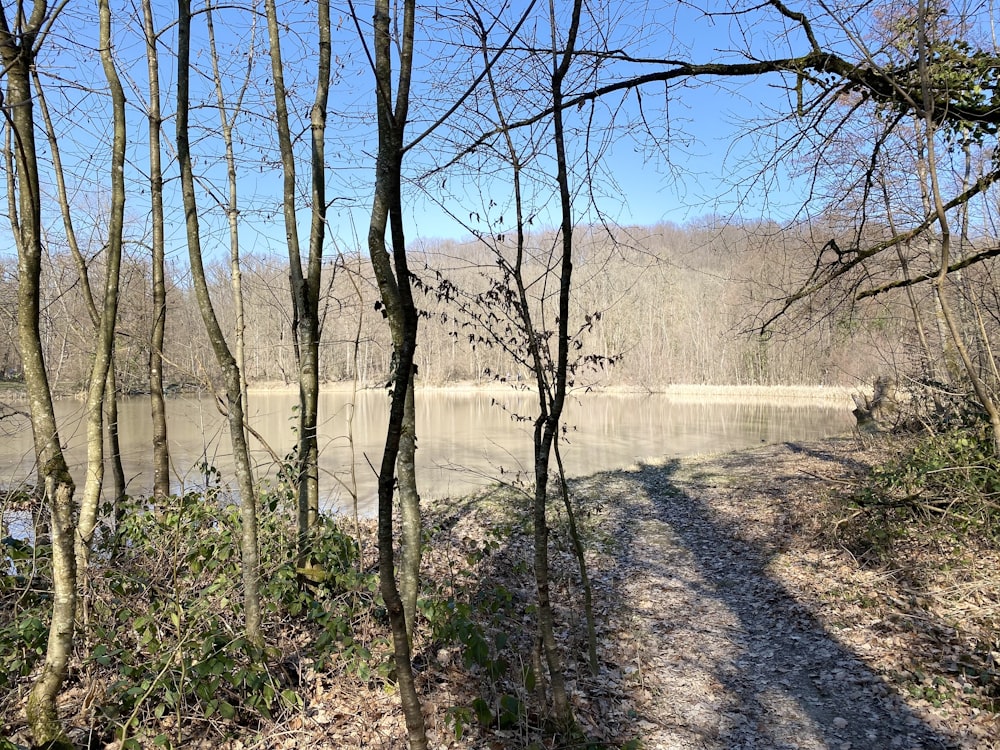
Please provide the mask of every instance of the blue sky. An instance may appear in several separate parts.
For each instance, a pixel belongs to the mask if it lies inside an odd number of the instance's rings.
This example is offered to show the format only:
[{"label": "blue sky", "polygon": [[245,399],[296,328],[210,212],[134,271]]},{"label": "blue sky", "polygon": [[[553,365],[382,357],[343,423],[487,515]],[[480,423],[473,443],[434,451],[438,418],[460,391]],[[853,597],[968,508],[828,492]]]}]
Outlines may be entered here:
[{"label": "blue sky", "polygon": [[[598,127],[609,108],[615,108],[616,126],[601,162],[610,177],[602,181],[601,216],[624,224],[649,225],[661,222],[683,223],[710,214],[787,219],[801,208],[802,190],[781,166],[763,182],[757,182],[760,160],[755,148],[769,148],[768,137],[781,137],[770,129],[754,134],[752,128],[790,108],[778,75],[756,80],[715,80],[654,85],[596,105]],[[674,3],[621,2],[614,24],[618,30],[606,41],[612,47],[620,36],[634,55],[659,56],[703,62],[746,62],[735,47],[745,43],[739,22],[733,18],[708,19],[699,11]],[[464,237],[468,233],[427,201],[415,200],[412,204],[412,236]],[[790,54],[804,51],[793,36],[776,33],[778,26],[758,20],[754,32],[762,54]],[[644,73],[656,67],[630,65],[608,75]],[[640,98],[643,118],[653,132],[623,123],[638,120]],[[569,117],[586,118],[590,109],[568,113]],[[596,214],[581,212],[581,222],[595,221]],[[633,8],[642,10],[641,19],[630,17]],[[469,210],[476,210],[475,196],[469,196]]]},{"label": "blue sky", "polygon": [[[768,80],[649,87],[642,91],[642,113],[654,134],[621,124],[639,117],[637,94],[596,105],[598,133],[615,107],[618,126],[611,134],[602,161],[600,215],[580,209],[580,222],[589,223],[603,217],[625,224],[681,223],[709,214],[787,218],[798,208],[794,184],[781,177],[767,196],[749,189],[758,166],[746,126],[768,111],[788,108],[776,78]],[[109,136],[106,102],[95,47],[92,8],[70,4],[41,60],[67,165],[71,192],[83,226],[100,215]],[[280,196],[280,174],[267,152],[274,147],[265,29],[253,25],[254,14],[232,9],[216,11],[216,32],[232,103],[248,62],[255,65],[237,129],[244,250],[284,255],[284,230],[276,206]],[[374,139],[371,74],[353,23],[334,7],[336,69],[328,127],[330,237],[340,249],[364,247],[372,188]],[[744,60],[735,50],[746,41],[733,18],[712,18],[677,3],[620,0],[605,7],[606,16],[582,43],[627,48],[633,54],[705,61]],[[482,64],[446,55],[456,42],[470,43],[467,27],[432,18],[428,9],[420,41],[411,136],[442,111]],[[115,11],[116,53],[130,100],[130,194],[127,210],[134,225],[148,218],[144,105],[146,73],[141,31],[134,4],[121,2]],[[208,66],[204,14],[194,18],[194,92],[205,99],[194,111],[196,168],[218,195],[226,192],[221,164],[222,147]],[[306,119],[312,92],[309,65],[312,24],[309,3],[278,3],[289,30],[283,41],[288,86],[299,111],[292,127],[306,144]],[[174,258],[185,256],[172,159],[174,62],[169,54],[175,3],[157,0],[158,23],[164,28],[161,69],[164,97],[168,216]],[[441,178],[449,187],[439,193],[448,210],[462,218],[486,212],[483,202],[509,200],[509,182],[502,171],[486,178],[476,174],[447,173]],[[412,191],[407,194],[408,237],[466,238],[469,231],[428,198]],[[207,255],[225,256],[227,246],[222,215],[206,191],[199,196]],[[407,157],[408,176],[413,179],[452,144],[446,129],[439,140],[431,138]],[[766,52],[790,52],[795,44],[761,21],[754,28],[753,44]],[[543,42],[546,3],[539,3],[541,15],[531,21]],[[516,0],[502,15],[508,19],[519,16],[525,0]],[[556,221],[540,206],[536,227]],[[552,185],[538,189],[538,204],[551,199]],[[571,145],[579,169],[583,140],[579,137]],[[648,70],[652,66],[626,65],[616,75]],[[478,127],[468,114],[458,113],[456,124]],[[308,210],[301,209],[300,234],[305,243]],[[542,155],[538,162],[551,180],[551,160]],[[591,110],[567,113],[579,125]],[[299,183],[305,185],[307,161],[300,160]],[[369,6],[358,3],[359,14],[367,20]]]}]

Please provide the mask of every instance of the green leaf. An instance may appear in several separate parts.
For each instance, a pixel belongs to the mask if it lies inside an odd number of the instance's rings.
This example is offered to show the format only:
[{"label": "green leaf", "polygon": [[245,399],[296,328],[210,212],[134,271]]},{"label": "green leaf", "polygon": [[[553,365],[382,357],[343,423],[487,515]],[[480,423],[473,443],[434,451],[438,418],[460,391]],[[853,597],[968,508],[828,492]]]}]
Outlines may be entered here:
[{"label": "green leaf", "polygon": [[108,666],[111,662],[111,658],[108,654],[107,648],[103,643],[94,648],[92,652],[92,658],[99,664],[103,666]]},{"label": "green leaf", "polygon": [[523,708],[520,700],[515,696],[508,694],[503,694],[500,699],[501,710],[506,713],[515,717],[519,716]]},{"label": "green leaf", "polygon": [[477,721],[484,726],[490,726],[493,722],[493,715],[486,701],[480,697],[473,700],[472,707],[476,715]]}]

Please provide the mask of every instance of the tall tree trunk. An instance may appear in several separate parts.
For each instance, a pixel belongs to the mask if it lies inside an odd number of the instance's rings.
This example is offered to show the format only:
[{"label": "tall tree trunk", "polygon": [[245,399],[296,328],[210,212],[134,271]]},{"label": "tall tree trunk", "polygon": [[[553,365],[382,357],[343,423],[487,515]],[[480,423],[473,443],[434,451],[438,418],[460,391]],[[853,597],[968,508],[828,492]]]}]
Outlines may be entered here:
[{"label": "tall tree trunk", "polygon": [[227,414],[240,502],[241,528],[240,540],[246,633],[249,642],[262,645],[259,556],[257,534],[256,499],[244,423],[241,388],[241,376],[238,365],[229,348],[212,304],[203,263],[188,128],[191,17],[190,0],[178,0],[178,49],[176,139],[183,202],[186,219],[186,230],[192,277],[199,308],[214,352],[223,375],[227,401]]},{"label": "tall tree trunk", "polygon": [[265,0],[274,87],[276,123],[284,180],[283,211],[290,270],[290,283],[294,314],[293,333],[299,373],[299,432],[297,481],[298,485],[298,533],[300,564],[306,564],[309,530],[315,525],[319,514],[318,458],[319,345],[321,334],[319,303],[326,224],[325,169],[325,129],[332,57],[329,0],[317,0],[317,14],[319,49],[316,92],[310,115],[311,137],[311,221],[307,269],[303,270],[296,218],[296,173],[285,91],[278,17],[274,0]]},{"label": "tall tree trunk", "polygon": [[[50,151],[56,184],[57,200],[69,249],[76,266],[83,299],[90,321],[94,328],[95,339],[101,341],[101,314],[96,305],[90,278],[90,272],[87,261],[80,249],[75,230],[59,145],[54,125],[51,119],[45,94],[37,70],[32,69],[32,80]],[[121,493],[116,492],[116,500],[124,491],[124,481],[117,441],[117,401],[112,390],[105,402],[105,418],[108,424],[108,437],[112,447],[114,471],[117,485],[121,487]],[[115,379],[113,353],[108,371],[106,389],[111,387]],[[112,418],[108,415],[113,415],[115,432],[112,432]]]},{"label": "tall tree trunk", "polygon": [[[349,466],[350,480],[348,490],[351,495],[354,525],[357,541],[358,555],[358,570],[362,570],[364,566],[364,547],[361,532],[359,513],[358,481],[356,463],[356,445],[354,437],[354,424],[360,375],[359,374],[360,345],[364,314],[365,300],[354,274],[348,271],[347,275],[354,290],[358,303],[358,314],[352,342],[352,370],[351,393],[349,408],[347,415],[347,437],[350,451]],[[360,257],[359,259],[359,275],[360,273]]]},{"label": "tall tree trunk", "polygon": [[[563,370],[553,366],[549,356],[545,354],[533,318],[523,271],[526,242],[521,179],[522,163],[514,144],[489,63],[486,27],[478,18],[483,56],[494,107],[503,132],[511,165],[516,217],[516,255],[512,265],[501,258],[501,268],[516,287],[517,295],[516,313],[527,341],[527,358],[535,379],[539,408],[533,431],[535,486],[533,502],[534,557],[538,606],[538,647],[532,658],[538,662],[536,669],[541,670],[541,655],[545,656],[550,679],[553,709],[561,728],[568,729],[573,722],[558,652],[555,648],[553,618],[549,595],[548,536],[546,509],[550,457],[554,451],[559,471],[561,486],[584,583],[589,632],[593,633],[589,581],[562,469],[561,458],[556,444],[559,415],[551,422],[554,410],[560,410],[565,391],[566,363],[563,359]],[[538,673],[539,699],[544,701],[546,680]],[[560,304],[567,299],[570,287],[560,285]],[[568,322],[563,315],[559,334],[568,336]],[[596,647],[592,636],[590,649],[592,665],[596,665]],[[561,88],[552,86],[556,100],[561,97]],[[570,279],[563,266],[561,278]],[[553,35],[553,56],[556,50]]]},{"label": "tall tree trunk", "polygon": [[152,242],[152,299],[153,319],[150,334],[149,371],[150,401],[152,420],[153,478],[153,497],[161,501],[170,493],[169,464],[169,449],[163,381],[163,351],[166,317],[166,302],[163,187],[160,138],[162,125],[159,84],[158,37],[155,28],[151,0],[142,0],[143,26],[146,45],[147,70],[149,91],[148,120],[150,169],[149,174],[151,204]]},{"label": "tall tree trunk", "polygon": [[305,291],[298,296],[305,302],[300,320],[301,346],[303,358],[300,364],[301,421],[300,428],[300,453],[303,463],[302,474],[305,479],[305,487],[299,489],[300,500],[307,508],[306,518],[309,529],[317,523],[319,512],[318,446],[319,350],[323,324],[320,312],[320,304],[323,258],[327,219],[325,146],[326,124],[332,61],[331,23],[329,0],[317,0],[318,48],[317,82],[314,101],[310,111],[311,155],[311,213],[308,263],[304,281]]},{"label": "tall tree trunk", "polygon": [[572,200],[569,185],[562,106],[563,95],[562,88],[571,63],[582,10],[582,0],[574,0],[570,26],[563,52],[559,55],[556,28],[556,12],[554,0],[550,0],[553,66],[551,89],[553,112],[553,131],[561,212],[560,229],[562,247],[560,265],[558,330],[557,335],[557,357],[551,401],[542,409],[534,428],[535,458],[534,535],[535,554],[534,558],[540,634],[549,675],[555,719],[562,730],[570,730],[574,721],[563,674],[561,657],[554,635],[554,621],[549,589],[548,532],[546,511],[548,474],[552,443],[557,437],[566,395],[569,345],[569,307],[572,285],[573,236]]},{"label": "tall tree trunk", "polygon": [[920,75],[927,136],[928,175],[933,210],[941,233],[940,242],[940,270],[935,280],[935,285],[942,318],[979,402],[987,413],[995,455],[1000,456],[1000,412],[968,353],[959,323],[951,309],[944,293],[944,286],[947,279],[950,260],[951,234],[945,205],[941,195],[935,153],[935,132],[933,98],[928,67],[929,48],[928,31],[928,13],[927,0],[918,0],[918,68]]},{"label": "tall tree trunk", "polygon": [[74,546],[74,484],[62,453],[43,354],[39,318],[39,295],[42,251],[40,193],[30,76],[37,38],[49,10],[44,0],[35,0],[29,15],[15,14],[12,24],[5,7],[0,14],[0,49],[7,85],[3,103],[13,135],[15,175],[10,176],[19,197],[10,218],[18,252],[18,336],[31,420],[36,459],[51,520],[53,592],[52,616],[44,663],[30,691],[26,708],[28,726],[35,744],[59,748],[73,747],[64,734],[57,712],[56,699],[65,678],[73,643],[76,607],[76,576]]},{"label": "tall tree trunk", "polygon": [[[393,93],[389,0],[376,0],[374,22],[374,61],[379,140],[373,203],[368,238],[369,252],[392,333],[394,365],[388,426],[378,485],[378,537],[380,589],[389,614],[400,695],[411,749],[422,750],[428,745],[420,702],[414,685],[410,653],[410,631],[412,617],[408,619],[396,580],[393,540],[393,495],[401,444],[407,423],[407,401],[412,401],[413,365],[418,329],[418,318],[411,291],[401,211],[401,179],[404,131],[408,115],[416,0],[403,0],[403,23],[397,40],[399,60],[398,85],[394,102]],[[417,499],[415,488],[413,492],[400,495],[411,501]],[[419,566],[419,555],[411,555],[406,559],[411,566],[415,558]],[[386,246],[387,231],[392,245],[391,258]]]},{"label": "tall tree trunk", "polygon": [[[377,76],[379,105],[386,95],[384,119],[380,109],[379,134],[379,162],[376,190],[378,196],[379,183],[383,183],[392,253],[391,259],[385,248],[385,221],[376,241],[369,234],[369,249],[389,323],[394,352],[393,399],[402,398],[398,441],[395,447],[395,468],[401,511],[401,558],[399,587],[407,637],[412,640],[419,586],[421,553],[421,514],[415,467],[416,435],[414,361],[419,319],[412,295],[402,214],[401,182],[404,134],[408,111],[415,5],[407,0],[404,4],[404,27],[398,86],[394,106],[391,100],[391,62],[385,49],[384,80]],[[376,25],[376,66],[378,63],[379,29]],[[381,3],[376,4],[376,19],[380,18]]]},{"label": "tall tree trunk", "polygon": [[77,574],[82,577],[85,592],[90,550],[96,525],[104,476],[104,403],[112,360],[117,314],[125,199],[124,167],[125,155],[125,98],[112,56],[111,13],[108,0],[98,0],[100,24],[100,57],[111,95],[113,114],[113,140],[111,158],[111,205],[108,234],[104,294],[97,334],[96,348],[90,376],[87,403],[87,471],[76,536]]},{"label": "tall tree trunk", "polygon": [[[111,177],[112,197],[107,248],[105,295],[101,311],[96,305],[90,278],[90,270],[77,240],[58,141],[37,70],[32,70],[32,79],[49,146],[56,181],[57,199],[70,253],[76,266],[84,303],[95,332],[96,344],[88,394],[87,418],[88,442],[88,472],[78,524],[79,532],[76,542],[78,576],[86,573],[85,559],[94,527],[103,481],[105,455],[103,445],[95,445],[94,440],[103,440],[105,424],[111,450],[111,461],[115,486],[114,493],[115,507],[124,497],[124,474],[121,464],[117,430],[117,396],[114,351],[114,323],[109,331],[103,322],[111,307],[113,316],[117,319],[117,292],[122,246],[124,199],[124,96],[109,52],[102,48],[102,63],[108,76],[115,121]],[[95,400],[93,378],[98,376],[101,369],[105,370],[105,382],[101,384],[104,393]],[[110,27],[109,17],[102,16],[101,21]],[[107,296],[109,287],[114,295],[110,300]],[[110,38],[110,28],[101,30]]]},{"label": "tall tree trunk", "polygon": [[[230,280],[233,298],[235,316],[233,333],[234,349],[233,354],[238,372],[241,410],[245,420],[248,414],[248,401],[247,380],[245,374],[245,337],[246,333],[239,237],[239,210],[236,162],[233,140],[233,124],[242,109],[242,97],[250,80],[253,67],[253,42],[247,52],[247,71],[242,88],[233,105],[228,105],[224,93],[215,38],[212,8],[212,0],[207,0],[205,16],[208,33],[210,59],[213,72],[220,123],[220,130],[223,138],[227,171],[228,201],[222,204],[227,217],[230,245]],[[244,440],[249,432],[244,423]]]}]

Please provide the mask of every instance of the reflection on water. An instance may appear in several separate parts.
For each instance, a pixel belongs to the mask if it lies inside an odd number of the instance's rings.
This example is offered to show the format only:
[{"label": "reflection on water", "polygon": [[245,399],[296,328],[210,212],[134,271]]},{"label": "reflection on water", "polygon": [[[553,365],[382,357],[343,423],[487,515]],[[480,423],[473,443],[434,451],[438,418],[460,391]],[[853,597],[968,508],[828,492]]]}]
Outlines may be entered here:
[{"label": "reflection on water", "polygon": [[[848,406],[808,405],[784,406],[758,400],[697,402],[664,396],[585,394],[566,402],[567,434],[562,453],[568,470],[573,476],[629,465],[642,458],[725,451],[764,443],[812,439],[848,431],[854,423]],[[525,394],[418,391],[418,477],[423,497],[464,494],[497,478],[530,471],[533,399]],[[191,396],[168,401],[168,424],[176,491],[204,485],[204,477],[198,467],[204,463],[217,467],[225,478],[232,473],[227,424],[209,399]],[[348,437],[349,393],[324,393],[320,402],[321,487],[328,508],[350,508],[351,442]],[[377,483],[373,466],[379,466],[389,403],[385,391],[360,392],[354,407],[354,462],[361,512],[373,512]],[[120,403],[120,430],[124,466],[131,494],[148,492],[150,485],[151,422],[147,398],[128,398]],[[251,395],[251,423],[281,457],[293,448],[295,393],[260,393]],[[11,483],[31,478],[34,472],[30,430],[25,419],[18,426],[5,422],[6,435],[0,440],[0,481]],[[63,438],[78,483],[83,481],[85,427],[81,420],[83,404],[61,401],[57,406]],[[273,473],[276,465],[267,450],[254,450],[260,476]]]}]

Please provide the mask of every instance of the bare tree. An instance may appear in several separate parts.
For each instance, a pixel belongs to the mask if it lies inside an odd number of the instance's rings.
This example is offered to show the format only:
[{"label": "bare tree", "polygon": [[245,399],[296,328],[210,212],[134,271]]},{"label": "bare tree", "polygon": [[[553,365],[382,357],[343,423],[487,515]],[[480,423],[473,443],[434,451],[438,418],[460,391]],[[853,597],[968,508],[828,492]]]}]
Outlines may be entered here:
[{"label": "bare tree", "polygon": [[28,13],[21,4],[0,13],[0,49],[7,86],[2,104],[13,147],[13,168],[8,174],[12,229],[18,250],[18,330],[25,384],[28,396],[35,449],[44,499],[51,514],[53,606],[44,665],[34,683],[27,704],[28,723],[35,744],[70,748],[58,717],[56,699],[66,675],[73,642],[76,608],[76,566],[74,548],[75,523],[73,498],[75,486],[62,453],[42,347],[39,319],[40,276],[42,253],[41,222],[41,198],[30,73],[47,23],[51,22],[47,1],[36,0]]},{"label": "bare tree", "polygon": [[163,185],[161,134],[162,128],[159,75],[159,35],[156,29],[151,0],[142,0],[143,28],[146,52],[149,98],[147,115],[149,144],[149,176],[152,234],[151,239],[152,271],[151,275],[153,315],[151,330],[148,369],[152,423],[153,475],[153,496],[161,501],[170,493],[170,465],[163,377],[164,343],[167,308],[166,302]]},{"label": "bare tree", "polygon": [[322,328],[320,305],[323,251],[326,227],[326,199],[325,128],[331,71],[330,9],[328,0],[317,1],[318,58],[315,99],[310,114],[311,151],[311,216],[308,261],[303,268],[296,217],[297,197],[295,157],[290,129],[280,42],[280,26],[274,0],[265,0],[267,18],[272,76],[274,87],[276,125],[283,173],[283,209],[294,315],[292,332],[299,372],[299,442],[297,454],[298,510],[298,525],[300,564],[306,563],[309,529],[315,525],[319,512],[318,459],[317,427],[319,384],[319,345]]},{"label": "bare tree", "polygon": [[[886,15],[881,37],[871,40],[853,32],[847,13],[827,9],[830,18],[849,40],[862,62],[849,69],[845,58],[826,54],[826,67],[799,72],[801,133],[817,132],[822,142],[811,144],[822,154],[835,147],[854,121],[874,123],[869,153],[862,159],[850,197],[856,207],[853,225],[842,236],[826,238],[805,278],[763,321],[766,328],[801,302],[839,287],[843,300],[859,301],[928,282],[933,289],[942,345],[952,350],[989,420],[996,450],[1000,451],[1000,417],[995,402],[968,349],[960,317],[951,307],[949,281],[971,266],[988,261],[1000,253],[993,241],[964,252],[954,249],[952,223],[958,220],[966,233],[968,206],[991,191],[1000,177],[1000,170],[990,163],[972,180],[969,174],[970,134],[980,141],[995,138],[998,116],[983,91],[992,90],[997,58],[961,36],[971,20],[962,16],[946,21],[944,10],[920,3]],[[913,174],[916,178],[910,216],[904,223],[892,215],[885,184],[879,181],[879,164],[898,159],[901,140],[905,148],[915,147]],[[945,181],[942,176],[949,142],[963,142],[964,165],[957,180]],[[774,1],[770,3],[798,26],[816,51],[820,48],[810,19]],[[923,272],[913,273],[904,251],[917,243],[926,249],[930,263]],[[888,231],[879,236],[872,226],[878,206],[884,206]],[[803,93],[803,79],[814,89],[809,99]],[[896,172],[895,180],[905,183],[907,176]],[[821,79],[820,70],[834,75]],[[796,148],[807,139],[792,141]]]},{"label": "bare tree", "polygon": [[539,415],[534,424],[535,490],[533,509],[534,535],[534,561],[539,627],[550,680],[554,714],[561,729],[567,730],[573,725],[573,717],[562,670],[562,661],[554,636],[554,626],[549,587],[547,487],[553,441],[557,439],[566,393],[569,352],[570,299],[572,286],[574,222],[566,152],[566,141],[563,117],[563,85],[573,60],[582,9],[582,0],[575,0],[565,41],[558,38],[555,1],[550,0],[552,72],[551,83],[553,140],[556,156],[556,170],[560,208],[560,229],[561,241],[557,328],[557,351],[551,400],[545,397],[544,382],[539,381]]},{"label": "bare tree", "polygon": [[[124,499],[125,482],[121,459],[118,432],[118,399],[115,360],[115,333],[117,326],[118,277],[120,273],[124,200],[124,193],[115,194],[114,190],[124,185],[123,156],[117,156],[116,148],[124,148],[124,125],[115,128],[115,136],[121,140],[112,144],[112,204],[106,246],[105,271],[114,275],[105,277],[105,295],[110,287],[114,293],[114,320],[108,329],[102,322],[102,316],[110,311],[106,298],[100,312],[96,305],[90,278],[90,264],[81,251],[75,229],[58,140],[39,74],[36,68],[31,74],[48,143],[56,185],[57,200],[70,253],[75,263],[84,305],[93,330],[84,337],[88,342],[96,340],[98,344],[91,362],[90,378],[95,377],[94,367],[102,368],[107,357],[107,370],[102,399],[87,389],[98,400],[88,403],[88,430],[106,430],[110,452],[109,459],[112,467],[114,518],[118,519],[118,509]],[[85,528],[96,521],[96,515],[92,518],[90,508],[95,509],[103,487],[104,447],[88,439],[88,469],[81,516]],[[120,83],[116,77],[109,87],[112,93],[114,117],[124,121],[123,99]],[[77,546],[78,567],[86,554],[89,538],[84,543],[82,531]],[[111,355],[105,354],[104,347],[107,337],[111,337]],[[103,419],[93,411],[101,407],[104,411]],[[60,301],[65,303],[64,296],[60,294]]]},{"label": "bare tree", "polygon": [[948,214],[943,197],[937,165],[935,135],[936,125],[933,71],[931,60],[935,45],[929,34],[930,14],[926,0],[918,0],[917,13],[918,73],[920,80],[920,101],[924,115],[924,123],[928,136],[927,140],[929,185],[933,208],[933,215],[939,231],[940,243],[939,270],[934,280],[941,312],[953,342],[977,397],[987,414],[991,429],[994,453],[1000,457],[1000,413],[993,397],[977,370],[968,351],[963,334],[944,292],[944,286],[949,274],[952,235]]},{"label": "bare tree", "polygon": [[111,157],[111,207],[108,232],[103,302],[97,326],[97,344],[90,376],[87,403],[87,433],[88,457],[86,481],[80,507],[76,539],[77,576],[86,576],[104,479],[104,403],[109,383],[114,387],[112,369],[118,302],[125,200],[124,168],[126,143],[125,98],[112,55],[111,11],[107,0],[98,0],[100,31],[100,57],[111,95],[113,115],[113,139]]},{"label": "bare tree", "polygon": [[257,536],[256,498],[245,428],[242,393],[242,376],[238,365],[227,343],[212,302],[203,261],[188,129],[191,22],[190,0],[178,0],[178,46],[176,140],[186,224],[188,249],[194,287],[200,312],[224,380],[227,418],[233,450],[241,517],[240,543],[247,639],[253,643],[262,645],[259,554]]},{"label": "bare tree", "polygon": [[[418,313],[413,299],[403,223],[401,186],[405,128],[408,120],[416,8],[415,0],[402,0],[402,18],[394,19],[400,35],[395,41],[399,59],[397,77],[393,81],[393,18],[388,0],[375,1],[372,53],[378,128],[378,149],[375,168],[375,187],[368,236],[368,248],[392,335],[393,349],[389,419],[378,484],[378,536],[380,588],[389,615],[400,694],[411,749],[422,750],[428,745],[421,707],[413,679],[410,644],[415,608],[415,589],[419,581],[419,498],[416,492],[414,465],[415,416],[413,386],[413,369],[418,330]],[[403,585],[397,585],[393,533],[393,500],[398,468],[404,534],[404,558],[401,574]],[[362,37],[360,22],[352,7],[355,22]]]}]

